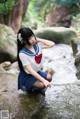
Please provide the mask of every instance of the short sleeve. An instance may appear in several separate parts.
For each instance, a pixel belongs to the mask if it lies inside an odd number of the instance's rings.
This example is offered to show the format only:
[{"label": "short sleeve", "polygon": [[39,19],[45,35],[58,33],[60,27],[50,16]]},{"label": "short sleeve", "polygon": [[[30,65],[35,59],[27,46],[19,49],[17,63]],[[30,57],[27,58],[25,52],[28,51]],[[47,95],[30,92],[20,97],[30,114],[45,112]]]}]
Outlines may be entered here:
[{"label": "short sleeve", "polygon": [[23,66],[25,66],[29,64],[30,64],[30,63],[28,59],[26,54],[24,53],[19,53],[19,57],[21,61]]}]

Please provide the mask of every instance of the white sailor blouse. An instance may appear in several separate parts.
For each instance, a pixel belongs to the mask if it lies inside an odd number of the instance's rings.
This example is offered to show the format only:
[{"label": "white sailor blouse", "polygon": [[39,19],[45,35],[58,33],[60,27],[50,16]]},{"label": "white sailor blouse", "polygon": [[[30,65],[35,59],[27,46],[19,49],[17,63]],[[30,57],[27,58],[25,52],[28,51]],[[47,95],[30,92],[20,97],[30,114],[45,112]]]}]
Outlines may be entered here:
[{"label": "white sailor blouse", "polygon": [[19,57],[21,61],[25,71],[29,74],[29,73],[25,67],[26,65],[30,64],[32,67],[36,72],[40,71],[42,66],[43,60],[42,49],[40,44],[36,43],[35,45],[34,43],[34,47],[35,53],[30,50],[27,48],[26,47],[22,48],[20,52],[19,53]]}]

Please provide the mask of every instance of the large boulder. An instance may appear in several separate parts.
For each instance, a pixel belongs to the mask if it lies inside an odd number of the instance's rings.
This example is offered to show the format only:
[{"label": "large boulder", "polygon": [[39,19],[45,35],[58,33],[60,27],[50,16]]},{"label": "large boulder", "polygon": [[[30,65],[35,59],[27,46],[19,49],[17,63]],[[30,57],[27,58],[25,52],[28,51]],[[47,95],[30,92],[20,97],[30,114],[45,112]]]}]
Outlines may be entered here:
[{"label": "large boulder", "polygon": [[0,63],[1,63],[5,61],[9,61],[14,62],[16,60],[17,52],[16,44],[14,38],[15,35],[13,31],[10,27],[0,24]]},{"label": "large boulder", "polygon": [[34,31],[37,37],[38,37],[50,40],[56,42],[54,43],[59,43],[70,44],[72,40],[75,40],[77,36],[76,33],[73,28],[57,27],[46,27],[48,28],[39,29],[41,30],[36,30]]}]

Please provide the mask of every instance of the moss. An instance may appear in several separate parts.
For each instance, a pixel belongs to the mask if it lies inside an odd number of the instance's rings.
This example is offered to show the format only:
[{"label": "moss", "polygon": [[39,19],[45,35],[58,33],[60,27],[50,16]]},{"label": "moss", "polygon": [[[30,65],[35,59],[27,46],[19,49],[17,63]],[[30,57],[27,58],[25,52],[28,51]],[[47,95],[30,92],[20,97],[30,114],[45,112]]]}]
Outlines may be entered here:
[{"label": "moss", "polygon": [[0,24],[0,33],[2,33],[6,32],[7,35],[11,35],[15,33],[14,32],[10,27],[6,26],[7,25]]},{"label": "moss", "polygon": [[0,24],[0,52],[2,57],[0,58],[0,62],[5,61],[7,60],[12,61],[16,59],[16,45],[13,39],[14,39],[14,34],[13,30],[9,27],[5,25]]}]

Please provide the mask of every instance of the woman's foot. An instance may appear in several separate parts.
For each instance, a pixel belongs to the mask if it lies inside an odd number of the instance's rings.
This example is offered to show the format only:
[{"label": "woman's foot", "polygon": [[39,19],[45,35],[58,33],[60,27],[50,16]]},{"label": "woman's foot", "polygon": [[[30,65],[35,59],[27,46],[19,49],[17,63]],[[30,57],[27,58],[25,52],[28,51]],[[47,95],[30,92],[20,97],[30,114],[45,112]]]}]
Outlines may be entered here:
[{"label": "woman's foot", "polygon": [[48,72],[47,73],[52,75],[56,72],[51,68],[48,69],[44,72]]}]

